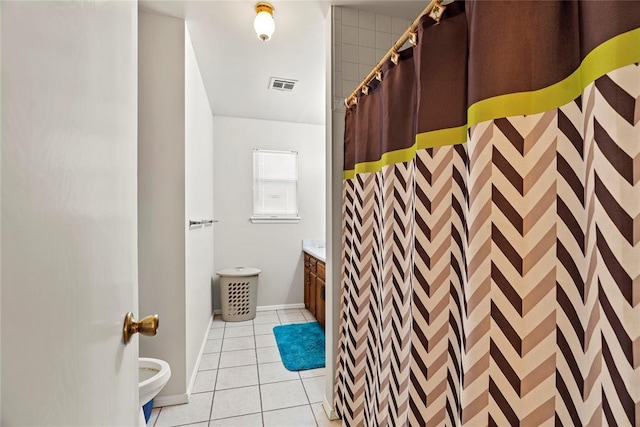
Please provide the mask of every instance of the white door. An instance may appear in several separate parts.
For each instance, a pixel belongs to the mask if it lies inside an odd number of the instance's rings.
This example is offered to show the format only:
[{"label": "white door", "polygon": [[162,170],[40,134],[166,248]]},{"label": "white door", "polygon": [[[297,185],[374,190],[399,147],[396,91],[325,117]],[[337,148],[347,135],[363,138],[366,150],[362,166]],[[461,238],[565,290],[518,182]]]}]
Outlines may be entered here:
[{"label": "white door", "polygon": [[122,324],[126,311],[137,313],[137,165],[137,2],[44,2],[1,1],[2,124],[1,138],[1,280],[2,294],[1,425],[6,426],[135,426],[139,415],[137,380],[138,337],[125,346],[122,342]]}]

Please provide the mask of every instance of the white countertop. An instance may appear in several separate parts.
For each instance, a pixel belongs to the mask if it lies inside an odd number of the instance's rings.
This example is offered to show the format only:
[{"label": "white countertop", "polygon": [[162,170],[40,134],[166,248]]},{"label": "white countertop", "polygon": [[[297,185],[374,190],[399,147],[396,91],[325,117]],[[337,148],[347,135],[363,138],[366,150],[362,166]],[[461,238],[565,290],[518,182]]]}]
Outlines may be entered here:
[{"label": "white countertop", "polygon": [[326,262],[326,248],[322,247],[323,248],[313,247],[303,247],[303,251],[316,258],[324,262]]},{"label": "white countertop", "polygon": [[324,241],[310,240],[303,240],[303,251],[316,258],[326,263],[326,249],[324,246]]}]

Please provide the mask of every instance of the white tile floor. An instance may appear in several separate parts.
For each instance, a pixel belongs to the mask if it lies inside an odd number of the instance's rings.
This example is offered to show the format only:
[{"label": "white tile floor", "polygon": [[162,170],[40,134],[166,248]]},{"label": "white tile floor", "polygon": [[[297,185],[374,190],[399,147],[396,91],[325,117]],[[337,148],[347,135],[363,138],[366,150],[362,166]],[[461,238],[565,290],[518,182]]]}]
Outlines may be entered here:
[{"label": "white tile floor", "polygon": [[317,427],[340,426],[340,421],[328,421],[322,407],[324,384],[324,368],[297,372],[288,371],[283,367],[273,332],[273,327],[282,324],[297,323],[315,320],[310,312],[304,309],[289,309],[273,311],[258,312],[254,320],[243,322],[225,322],[217,315],[212,325],[201,361],[189,404],[154,408],[148,427],[224,427],[228,426],[259,427]]}]

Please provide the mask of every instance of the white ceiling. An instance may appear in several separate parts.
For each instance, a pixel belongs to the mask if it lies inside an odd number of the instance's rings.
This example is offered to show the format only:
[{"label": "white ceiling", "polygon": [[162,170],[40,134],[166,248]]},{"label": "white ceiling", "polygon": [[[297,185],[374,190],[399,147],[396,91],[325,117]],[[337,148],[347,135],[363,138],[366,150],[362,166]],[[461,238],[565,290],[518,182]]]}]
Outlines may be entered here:
[{"label": "white ceiling", "polygon": [[[140,11],[177,17],[186,20],[213,113],[217,115],[314,124],[323,124],[325,120],[325,17],[331,4],[344,6],[405,19],[414,19],[429,1],[366,1],[360,0],[328,1],[309,0],[303,1],[289,0],[271,1],[275,9],[276,30],[270,41],[264,42],[258,39],[253,29],[254,9],[255,1],[183,0],[140,0]],[[284,92],[267,89],[271,76],[299,80],[292,92]]]}]

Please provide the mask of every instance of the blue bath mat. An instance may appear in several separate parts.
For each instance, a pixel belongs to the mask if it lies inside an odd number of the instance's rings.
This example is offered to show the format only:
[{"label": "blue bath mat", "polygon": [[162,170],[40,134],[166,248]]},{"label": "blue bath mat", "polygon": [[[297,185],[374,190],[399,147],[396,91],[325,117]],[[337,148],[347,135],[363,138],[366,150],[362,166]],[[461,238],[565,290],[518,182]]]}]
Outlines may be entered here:
[{"label": "blue bath mat", "polygon": [[277,326],[273,328],[278,348],[285,368],[291,371],[299,371],[325,367],[325,339],[324,332],[318,322],[308,322],[281,326]]}]

